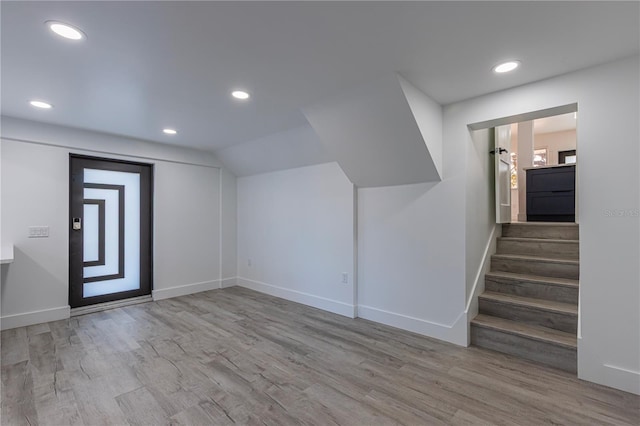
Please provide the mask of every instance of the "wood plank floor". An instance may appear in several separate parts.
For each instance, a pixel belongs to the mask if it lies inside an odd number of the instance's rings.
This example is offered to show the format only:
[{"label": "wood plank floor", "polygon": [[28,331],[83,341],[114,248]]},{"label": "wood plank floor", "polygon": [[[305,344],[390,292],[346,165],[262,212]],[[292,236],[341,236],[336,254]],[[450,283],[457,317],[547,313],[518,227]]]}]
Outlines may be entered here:
[{"label": "wood plank floor", "polygon": [[65,320],[2,332],[2,425],[186,424],[190,425],[263,424],[371,425],[506,424],[538,425],[547,424],[638,424],[640,420],[640,397],[582,381],[569,374],[512,357],[478,348],[463,348],[360,319],[353,320],[237,287],[126,307]]}]

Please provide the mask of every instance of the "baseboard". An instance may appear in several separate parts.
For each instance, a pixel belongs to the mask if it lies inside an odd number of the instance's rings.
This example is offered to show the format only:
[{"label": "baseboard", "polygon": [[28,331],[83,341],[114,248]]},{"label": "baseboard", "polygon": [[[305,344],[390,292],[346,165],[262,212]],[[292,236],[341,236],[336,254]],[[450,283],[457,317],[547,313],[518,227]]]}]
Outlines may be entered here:
[{"label": "baseboard", "polygon": [[585,362],[580,359],[580,346],[578,349],[578,378],[584,380],[613,388],[638,395],[640,395],[640,372],[608,364],[602,364],[598,363],[589,366],[585,366]]},{"label": "baseboard", "polygon": [[355,318],[356,314],[355,306],[342,302],[310,294],[269,284],[240,277],[238,277],[236,285],[277,297],[320,309],[341,315],[351,318]]},{"label": "baseboard", "polygon": [[368,306],[358,305],[358,317],[401,329],[462,346],[467,346],[467,317],[463,311],[451,325],[443,324],[423,319],[413,317]]},{"label": "baseboard", "polygon": [[611,377],[611,384],[605,383],[607,386],[611,386],[640,396],[640,372],[629,370],[624,368],[606,364],[602,366],[608,370],[608,376]]},{"label": "baseboard", "polygon": [[[468,297],[464,313],[468,325],[471,320],[477,316],[479,308],[478,296],[484,292],[485,284],[484,278],[486,273],[490,270],[491,256],[496,253],[497,243],[497,237],[499,237],[501,233],[501,225],[495,224],[487,241],[483,255],[477,270],[473,286],[471,291]],[[470,345],[470,326],[467,325],[467,334],[465,347]]]},{"label": "baseboard", "polygon": [[603,362],[602,355],[598,353],[597,349],[586,345],[583,338],[579,337],[577,341],[578,345],[578,378],[587,381],[632,393],[640,396],[640,371],[637,371]]},{"label": "baseboard", "polygon": [[0,329],[5,330],[20,327],[61,320],[70,318],[70,306],[61,307],[42,310],[0,317]]},{"label": "baseboard", "polygon": [[219,289],[221,284],[221,280],[211,280],[213,281],[208,281],[184,285],[161,289],[153,290],[152,295],[154,301],[197,293],[210,290]]},{"label": "baseboard", "polygon": [[115,309],[142,303],[153,302],[151,295],[142,296],[102,303],[75,308],[72,308],[70,313],[71,317],[75,317],[108,310]]},{"label": "baseboard", "polygon": [[238,285],[237,284],[237,278],[235,277],[231,277],[233,278],[225,278],[221,280],[220,288],[226,288],[234,286]]}]

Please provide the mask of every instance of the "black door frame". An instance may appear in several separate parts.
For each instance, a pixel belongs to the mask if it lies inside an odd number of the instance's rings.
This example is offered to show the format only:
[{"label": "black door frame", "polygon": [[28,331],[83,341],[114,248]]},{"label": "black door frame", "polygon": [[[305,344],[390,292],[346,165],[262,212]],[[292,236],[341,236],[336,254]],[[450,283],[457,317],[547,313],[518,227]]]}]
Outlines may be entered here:
[{"label": "black door frame", "polygon": [[[127,161],[116,159],[88,156],[70,153],[69,158],[69,286],[69,304],[73,308],[118,300],[151,294],[153,286],[153,182],[154,168],[153,164]],[[83,298],[83,285],[85,281],[83,277],[84,253],[82,230],[73,231],[73,218],[81,218],[84,226],[84,175],[83,171],[84,167],[97,169],[136,173],[140,173],[140,289],[126,291],[91,297]],[[121,228],[121,240],[125,229]]]}]

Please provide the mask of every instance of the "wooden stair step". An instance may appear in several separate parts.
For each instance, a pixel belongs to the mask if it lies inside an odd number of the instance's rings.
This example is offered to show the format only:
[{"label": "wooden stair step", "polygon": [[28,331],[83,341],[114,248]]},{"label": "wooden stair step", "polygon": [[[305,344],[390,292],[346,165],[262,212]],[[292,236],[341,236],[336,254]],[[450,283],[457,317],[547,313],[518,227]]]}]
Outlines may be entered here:
[{"label": "wooden stair step", "polygon": [[534,275],[497,271],[485,273],[485,290],[491,292],[515,295],[518,296],[569,303],[576,305],[578,302],[579,280],[562,278],[544,277]]},{"label": "wooden stair step", "polygon": [[573,373],[577,373],[577,340],[575,335],[543,327],[530,325],[495,317],[480,314],[471,321],[470,328],[471,343],[476,346],[512,355]]},{"label": "wooden stair step", "polygon": [[570,239],[551,239],[523,237],[497,237],[497,252],[504,254],[521,254],[535,256],[561,258],[575,260],[579,259],[579,241]]},{"label": "wooden stair step", "polygon": [[579,280],[563,278],[549,277],[540,276],[529,274],[515,273],[500,271],[491,271],[484,276],[488,277],[492,277],[510,279],[521,281],[559,286],[573,288],[579,288]]},{"label": "wooden stair step", "polygon": [[578,244],[580,240],[566,239],[555,239],[547,238],[525,237],[510,237],[502,236],[497,239],[508,241],[517,241],[530,242],[547,243],[570,244]]},{"label": "wooden stair step", "polygon": [[554,301],[545,300],[500,293],[486,291],[478,297],[482,299],[497,301],[502,303],[532,308],[551,312],[555,312],[564,314],[577,316],[578,312],[577,305]]},{"label": "wooden stair step", "polygon": [[546,327],[570,333],[576,333],[578,320],[577,311],[577,303],[572,304],[550,300],[539,299],[509,294],[486,291],[479,296],[479,313],[534,325]]},{"label": "wooden stair step", "polygon": [[528,237],[546,239],[562,239],[575,240],[579,239],[579,225],[574,223],[559,223],[537,222],[519,222],[521,223],[502,224],[502,237]]},{"label": "wooden stair step", "polygon": [[549,257],[528,255],[522,254],[494,254],[493,257],[497,258],[506,259],[510,259],[527,261],[534,262],[545,262],[550,263],[572,265],[579,266],[579,260],[575,259],[549,258]]},{"label": "wooden stair step", "polygon": [[472,320],[472,324],[477,326],[497,330],[506,333],[525,337],[534,340],[572,349],[577,349],[577,337],[573,334],[545,327],[527,324],[488,315],[479,314]]},{"label": "wooden stair step", "polygon": [[491,258],[491,271],[499,271],[550,277],[574,279],[579,279],[579,260],[526,255],[522,254],[494,254]]}]

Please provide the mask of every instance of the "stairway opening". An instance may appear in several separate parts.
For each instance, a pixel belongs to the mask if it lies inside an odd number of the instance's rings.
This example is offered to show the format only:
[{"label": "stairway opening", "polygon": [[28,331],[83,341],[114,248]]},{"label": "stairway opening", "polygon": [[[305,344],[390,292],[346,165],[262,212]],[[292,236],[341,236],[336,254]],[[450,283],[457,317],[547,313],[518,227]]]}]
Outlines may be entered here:
[{"label": "stairway opening", "polygon": [[[510,166],[511,188],[511,222],[544,221],[566,221],[575,222],[575,216],[577,199],[575,189],[576,176],[574,167],[577,162],[577,137],[576,133],[577,111],[511,124]],[[527,186],[531,179],[536,184],[535,188]],[[533,211],[527,218],[527,210]]]}]

